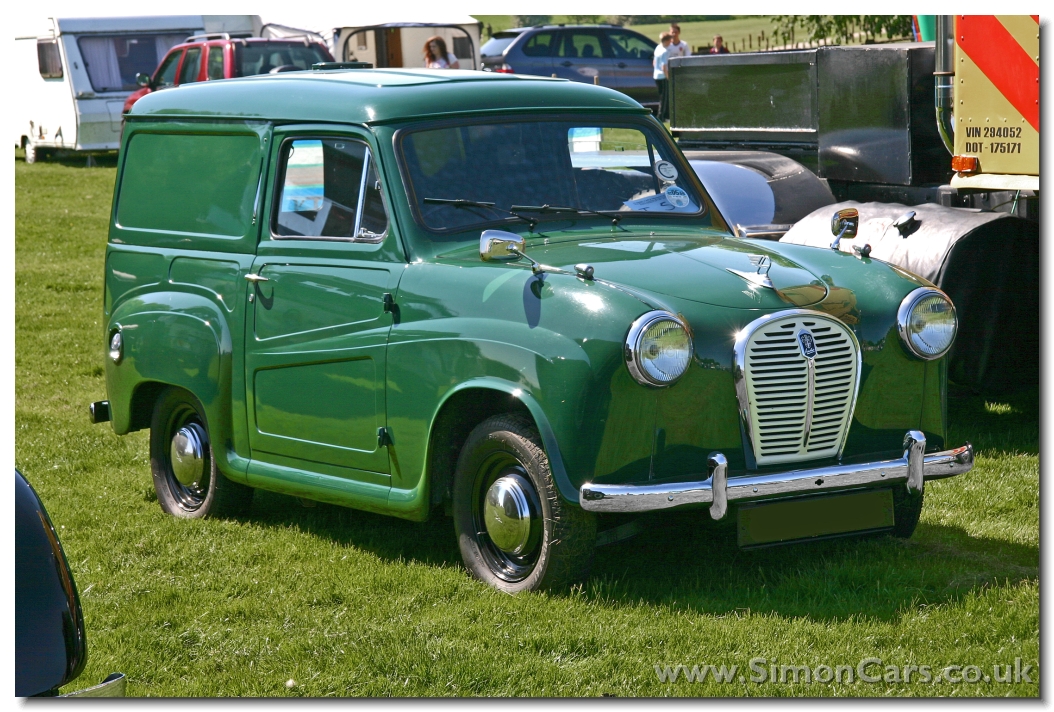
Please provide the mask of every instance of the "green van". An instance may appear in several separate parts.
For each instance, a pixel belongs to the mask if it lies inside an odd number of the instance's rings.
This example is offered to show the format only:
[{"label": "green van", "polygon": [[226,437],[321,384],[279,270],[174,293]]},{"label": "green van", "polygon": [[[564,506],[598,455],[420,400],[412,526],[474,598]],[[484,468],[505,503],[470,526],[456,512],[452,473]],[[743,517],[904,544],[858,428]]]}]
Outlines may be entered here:
[{"label": "green van", "polygon": [[[105,260],[106,400],[92,404],[92,417],[122,434],[149,427],[152,476],[161,508],[178,517],[226,516],[246,511],[255,488],[421,521],[437,513],[451,513],[469,573],[505,591],[563,588],[586,577],[596,544],[619,539],[642,516],[689,508],[720,522],[713,536],[733,536],[745,547],[879,530],[909,537],[918,522],[925,481],[966,472],[973,464],[973,448],[946,443],[946,357],[957,331],[954,307],[943,293],[910,272],[857,253],[735,238],[666,130],[638,103],[614,90],[554,79],[461,71],[374,70],[320,64],[308,71],[198,84],[147,95],[127,115]],[[834,240],[853,237],[858,219],[851,210],[833,215]]]}]

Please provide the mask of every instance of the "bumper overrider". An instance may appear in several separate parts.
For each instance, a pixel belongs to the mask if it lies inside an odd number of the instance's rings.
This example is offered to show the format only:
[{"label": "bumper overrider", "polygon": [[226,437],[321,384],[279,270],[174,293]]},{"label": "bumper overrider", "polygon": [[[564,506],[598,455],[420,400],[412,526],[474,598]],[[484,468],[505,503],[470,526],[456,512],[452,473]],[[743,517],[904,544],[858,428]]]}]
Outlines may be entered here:
[{"label": "bumper overrider", "polygon": [[926,438],[920,431],[909,431],[904,438],[904,456],[896,459],[740,476],[729,479],[727,475],[727,458],[717,451],[708,457],[709,478],[703,481],[666,483],[645,485],[613,485],[586,483],[580,488],[579,503],[584,510],[601,513],[627,513],[657,511],[692,504],[710,504],[710,515],[715,520],[721,520],[726,514],[729,503],[742,504],[770,499],[830,493],[853,489],[888,486],[905,483],[909,491],[922,493],[925,481],[954,476],[972,470],[974,459],[973,447],[969,443],[956,449],[925,455]]}]

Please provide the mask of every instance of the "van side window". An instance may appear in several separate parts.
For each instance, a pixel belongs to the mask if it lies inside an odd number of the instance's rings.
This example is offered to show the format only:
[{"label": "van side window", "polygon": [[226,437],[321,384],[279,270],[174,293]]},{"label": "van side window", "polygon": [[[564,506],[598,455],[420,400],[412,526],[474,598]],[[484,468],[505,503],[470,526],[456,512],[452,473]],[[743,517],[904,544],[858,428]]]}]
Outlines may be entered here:
[{"label": "van side window", "polygon": [[179,85],[198,81],[201,63],[201,50],[198,46],[187,50],[185,56],[180,75]]},{"label": "van side window", "polygon": [[364,239],[378,239],[386,233],[388,226],[388,218],[385,208],[379,179],[373,161],[370,159],[364,193],[361,221],[357,237]]},{"label": "van side window", "polygon": [[58,44],[57,40],[46,40],[37,42],[38,65],[40,76],[45,79],[62,78],[63,72]]},{"label": "van side window", "polygon": [[369,149],[364,143],[345,139],[297,139],[285,143],[281,163],[282,185],[273,228],[276,237],[306,237],[340,239],[377,239],[386,232],[387,220],[376,172],[371,166]]},{"label": "van side window", "polygon": [[118,227],[134,229],[230,238],[245,237],[252,229],[261,162],[260,138],[254,134],[169,134],[137,132],[129,139],[118,197],[116,221]]}]

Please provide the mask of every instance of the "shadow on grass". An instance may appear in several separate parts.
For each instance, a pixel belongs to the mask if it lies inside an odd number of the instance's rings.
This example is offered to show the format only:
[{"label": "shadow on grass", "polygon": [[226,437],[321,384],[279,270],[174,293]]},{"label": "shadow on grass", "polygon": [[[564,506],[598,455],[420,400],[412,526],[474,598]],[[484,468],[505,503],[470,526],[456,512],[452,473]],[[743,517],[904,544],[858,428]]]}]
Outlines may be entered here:
[{"label": "shadow on grass", "polygon": [[[738,615],[746,611],[827,621],[851,619],[896,620],[906,609],[954,601],[983,587],[1038,579],[1038,547],[973,536],[958,527],[922,523],[911,540],[901,540],[888,536],[852,537],[744,551],[737,546],[734,527],[711,523],[706,510],[665,515],[634,539],[598,549],[590,579],[583,590],[586,597],[606,607],[648,605],[720,615]],[[389,561],[409,561],[434,566],[461,566],[452,520],[438,515],[423,524],[322,504],[306,509],[294,498],[262,491],[257,493],[249,520],[267,526],[291,527],[340,544],[355,547]]]},{"label": "shadow on grass", "polygon": [[[716,525],[704,509],[653,517],[641,536],[597,550],[592,576],[582,592],[590,600],[609,607],[648,605],[720,615],[740,615],[747,612],[830,621],[850,619],[894,620],[912,608],[955,601],[986,587],[1038,580],[1039,547],[972,535],[960,527],[923,522],[909,541],[886,536],[850,537],[745,551],[736,546],[735,517]],[[294,527],[320,537],[368,551],[385,560],[417,562],[434,566],[458,566],[461,560],[451,518],[436,515],[423,524],[322,504],[306,509],[294,498],[262,491],[257,493],[249,520],[269,526]],[[987,456],[1038,452],[1038,395],[1026,391],[999,398],[965,395],[951,398],[952,443],[970,440]]]},{"label": "shadow on grass", "polygon": [[948,401],[949,421],[949,442],[954,445],[967,441],[973,443],[977,452],[993,457],[1015,454],[1039,455],[1039,418],[1040,408],[1038,388],[1018,390],[996,396],[982,396],[955,389],[950,389]]}]

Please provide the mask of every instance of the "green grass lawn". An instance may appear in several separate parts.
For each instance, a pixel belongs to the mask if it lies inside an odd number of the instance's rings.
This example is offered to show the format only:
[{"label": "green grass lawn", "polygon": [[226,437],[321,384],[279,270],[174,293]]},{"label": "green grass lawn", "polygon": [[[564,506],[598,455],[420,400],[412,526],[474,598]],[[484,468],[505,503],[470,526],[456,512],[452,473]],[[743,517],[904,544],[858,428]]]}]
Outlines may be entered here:
[{"label": "green grass lawn", "polygon": [[[55,522],[79,587],[88,630],[89,664],[72,689],[96,683],[111,671],[124,671],[132,696],[429,696],[433,695],[708,696],[1038,695],[1039,637],[1038,395],[1008,395],[995,401],[967,395],[952,400],[953,441],[971,440],[980,447],[976,468],[965,476],[928,485],[922,521],[913,539],[834,540],[811,545],[739,551],[731,530],[709,528],[705,511],[676,517],[632,540],[598,549],[593,578],[580,590],[561,596],[501,594],[469,579],[462,567],[450,520],[442,517],[420,524],[324,505],[306,509],[295,499],[259,491],[248,517],[224,521],[185,521],[163,516],[152,490],[145,431],[117,438],[108,425],[89,425],[86,404],[104,398],[102,310],[103,262],[115,167],[84,168],[84,160],[28,165],[16,158],[16,463],[40,494]],[[745,677],[752,657],[781,665],[855,665],[874,657],[884,665],[977,666],[991,677],[993,664],[1030,664],[1032,682],[967,684],[910,682],[774,683],[660,681],[654,666],[737,665]]]}]

